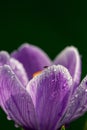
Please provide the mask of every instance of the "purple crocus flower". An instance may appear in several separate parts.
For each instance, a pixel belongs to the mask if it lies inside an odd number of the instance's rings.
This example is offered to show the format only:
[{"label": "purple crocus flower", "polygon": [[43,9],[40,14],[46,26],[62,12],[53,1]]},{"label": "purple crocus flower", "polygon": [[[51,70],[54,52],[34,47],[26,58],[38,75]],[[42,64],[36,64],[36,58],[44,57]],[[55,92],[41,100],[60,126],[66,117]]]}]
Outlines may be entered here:
[{"label": "purple crocus flower", "polygon": [[[39,48],[28,44],[24,44],[18,50],[14,52],[13,52],[10,57],[7,52],[3,51],[0,52],[0,105],[7,115],[8,119],[14,120],[16,124],[20,125],[21,126],[26,130],[55,130],[59,128],[63,125],[68,123],[84,114],[87,110],[87,76],[83,79],[81,83],[79,83],[80,81],[81,69],[81,63],[80,56],[78,50],[74,47],[73,46],[65,48],[54,60],[53,63],[46,54]],[[34,77],[31,76],[36,72],[42,70],[42,72]],[[48,66],[47,68],[43,69],[45,67],[43,66]]]}]

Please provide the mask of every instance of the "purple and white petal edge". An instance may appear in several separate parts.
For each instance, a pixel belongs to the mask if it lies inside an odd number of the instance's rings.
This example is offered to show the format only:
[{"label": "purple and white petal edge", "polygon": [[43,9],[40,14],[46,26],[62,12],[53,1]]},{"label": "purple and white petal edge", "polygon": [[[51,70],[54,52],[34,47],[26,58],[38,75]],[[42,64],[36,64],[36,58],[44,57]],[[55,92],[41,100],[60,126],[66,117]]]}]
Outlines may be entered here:
[{"label": "purple and white petal edge", "polygon": [[[59,122],[59,121],[62,117],[64,113],[67,108],[68,102],[71,94],[72,88],[72,78],[69,73],[67,69],[64,67],[60,65],[57,66],[55,65],[49,67],[43,71],[42,72],[42,73],[35,77],[31,80],[26,88],[30,95],[31,95],[34,105],[36,113],[38,125],[40,130],[42,130],[46,129],[51,130],[55,129],[55,127]],[[51,115],[51,119],[50,117]]]}]

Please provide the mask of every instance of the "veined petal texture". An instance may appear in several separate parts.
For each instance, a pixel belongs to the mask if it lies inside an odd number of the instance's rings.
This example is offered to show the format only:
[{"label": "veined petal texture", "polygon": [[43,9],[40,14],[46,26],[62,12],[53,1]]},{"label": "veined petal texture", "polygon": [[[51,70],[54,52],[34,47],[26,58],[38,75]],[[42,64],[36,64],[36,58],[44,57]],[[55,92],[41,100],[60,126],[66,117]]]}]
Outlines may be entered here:
[{"label": "veined petal texture", "polygon": [[34,106],[31,98],[29,94],[21,83],[16,76],[10,67],[11,66],[5,65],[0,67],[0,98],[1,106],[5,111],[8,117],[13,120],[19,125],[20,125],[24,127],[24,126],[30,128],[37,128],[36,118],[35,113]]},{"label": "veined petal texture", "polygon": [[32,79],[33,74],[38,71],[43,70],[44,66],[50,66],[52,64],[51,61],[45,52],[44,52],[39,48],[35,46],[27,44],[25,44],[21,46],[18,50],[13,52],[12,55],[12,56],[21,62],[24,66],[24,68],[25,68],[28,75],[29,79]]},{"label": "veined petal texture", "polygon": [[56,125],[62,117],[67,107],[70,95],[71,95],[72,87],[72,78],[69,73],[67,69],[64,67],[60,65],[56,66],[54,65],[50,67],[49,67],[43,71],[42,72],[41,74],[33,78],[29,83],[26,89],[28,89],[27,90],[31,96],[33,101],[36,113],[38,125],[40,130],[54,130]]},{"label": "veined petal texture", "polygon": [[27,82],[28,84],[28,79],[27,75],[23,66],[20,62],[13,58],[11,58],[9,54],[5,51],[1,51],[0,54],[0,66],[3,66],[5,64],[10,65],[10,66],[14,72],[17,76],[24,86],[26,86]]},{"label": "veined petal texture", "polygon": [[54,63],[57,64],[55,65],[60,64],[66,67],[69,71],[73,79],[74,83],[74,91],[75,89],[78,85],[80,81],[81,73],[81,60],[80,55],[78,51],[75,47],[71,46],[72,47],[67,47],[55,58]]}]

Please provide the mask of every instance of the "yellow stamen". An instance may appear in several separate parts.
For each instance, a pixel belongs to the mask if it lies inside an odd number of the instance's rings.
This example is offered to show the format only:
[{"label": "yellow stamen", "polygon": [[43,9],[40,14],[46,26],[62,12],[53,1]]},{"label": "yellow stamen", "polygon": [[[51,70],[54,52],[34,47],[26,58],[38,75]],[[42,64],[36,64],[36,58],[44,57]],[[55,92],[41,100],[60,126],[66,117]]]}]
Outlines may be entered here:
[{"label": "yellow stamen", "polygon": [[[39,71],[38,71],[33,74],[33,77],[37,76],[41,73],[42,73],[43,70]],[[44,70],[45,69],[49,66],[44,66]]]},{"label": "yellow stamen", "polygon": [[63,125],[61,128],[61,130],[65,130],[65,126]]},{"label": "yellow stamen", "polygon": [[34,73],[33,76],[33,77],[38,76],[41,72],[42,74],[42,71],[38,71]]}]

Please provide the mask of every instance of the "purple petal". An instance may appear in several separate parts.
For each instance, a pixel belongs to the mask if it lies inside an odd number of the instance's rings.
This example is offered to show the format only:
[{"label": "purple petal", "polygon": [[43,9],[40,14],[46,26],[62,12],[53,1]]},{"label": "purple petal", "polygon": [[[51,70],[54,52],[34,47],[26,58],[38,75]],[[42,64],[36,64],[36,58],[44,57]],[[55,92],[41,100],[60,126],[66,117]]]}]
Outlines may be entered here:
[{"label": "purple petal", "polygon": [[29,127],[33,128],[37,126],[36,123],[35,112],[33,103],[31,98],[29,94],[24,87],[15,75],[11,68],[9,67],[11,66],[5,65],[1,67],[0,68],[0,101],[2,102],[1,106],[5,111],[8,117],[13,120],[18,124],[29,128]]},{"label": "purple petal", "polygon": [[71,46],[73,47],[68,47],[63,50],[55,59],[54,62],[56,65],[59,64],[63,65],[64,66],[69,70],[72,77],[74,81],[75,87],[79,84],[80,80],[81,72],[81,61],[80,56],[78,51],[75,47]]},{"label": "purple petal", "polygon": [[59,65],[57,66],[53,65],[44,70],[43,71],[41,74],[32,79],[29,83],[27,87],[27,89],[31,96],[35,107],[36,114],[39,127],[40,130],[54,130],[57,123],[59,123],[59,121],[63,115],[67,107],[68,102],[71,91],[72,79],[68,71],[65,67]]},{"label": "purple petal", "polygon": [[8,61],[10,58],[9,54],[7,52],[3,51],[1,51],[0,54],[0,66],[4,65],[4,64],[8,63]]},{"label": "purple petal", "polygon": [[21,62],[24,66],[28,75],[29,79],[31,79],[33,74],[38,71],[43,70],[44,65],[45,66],[47,66],[51,65],[51,61],[47,55],[44,53],[46,52],[44,52],[39,48],[38,47],[27,44],[22,45],[18,50],[18,51],[13,52],[12,55],[12,56]]},{"label": "purple petal", "polygon": [[73,116],[72,115],[72,119],[77,118],[84,114],[86,111],[87,113],[87,75],[82,81],[80,85],[73,96],[77,97],[79,101],[78,100],[78,105],[76,110]]},{"label": "purple petal", "polygon": [[66,113],[64,117],[61,122],[61,124],[64,123],[69,123],[70,121],[75,119],[83,115],[87,110],[87,75],[82,81],[80,85],[79,84],[79,88],[78,86],[77,88],[74,94],[73,94],[71,99]]},{"label": "purple petal", "polygon": [[8,53],[4,51],[1,51],[0,54],[0,66],[4,65],[5,64],[10,65],[12,69],[18,77],[20,81],[21,81],[24,86],[26,86],[26,85],[28,81],[27,75],[24,69],[22,64],[18,61],[15,59],[10,57]]}]

